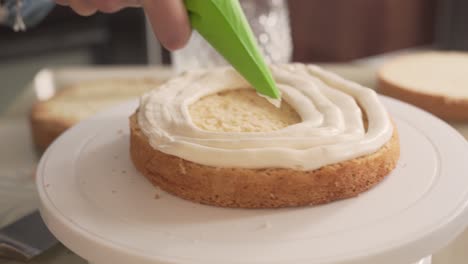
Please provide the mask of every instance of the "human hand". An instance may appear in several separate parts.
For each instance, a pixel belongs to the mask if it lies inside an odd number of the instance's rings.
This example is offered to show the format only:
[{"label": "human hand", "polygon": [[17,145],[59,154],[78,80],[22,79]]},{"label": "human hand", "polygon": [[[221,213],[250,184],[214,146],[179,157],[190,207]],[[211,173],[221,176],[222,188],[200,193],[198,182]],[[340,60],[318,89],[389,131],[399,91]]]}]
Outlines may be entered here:
[{"label": "human hand", "polygon": [[77,13],[84,16],[88,16],[100,11],[106,13],[113,13],[128,7],[143,7],[155,34],[163,46],[170,50],[175,50],[183,47],[187,43],[191,33],[191,29],[186,9],[182,0],[55,0],[56,4],[69,6]]}]

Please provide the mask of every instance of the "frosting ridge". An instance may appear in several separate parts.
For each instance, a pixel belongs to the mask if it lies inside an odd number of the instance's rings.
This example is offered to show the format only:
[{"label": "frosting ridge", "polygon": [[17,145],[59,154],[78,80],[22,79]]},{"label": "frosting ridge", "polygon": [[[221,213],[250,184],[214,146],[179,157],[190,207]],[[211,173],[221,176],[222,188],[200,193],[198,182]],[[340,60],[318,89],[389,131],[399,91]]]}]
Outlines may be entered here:
[{"label": "frosting ridge", "polygon": [[[227,90],[250,87],[246,81],[231,68],[223,68],[207,71],[191,71],[169,81],[160,87],[144,95],[141,99],[138,115],[138,123],[143,132],[147,136],[152,147],[162,152],[204,165],[220,167],[264,168],[290,168],[300,170],[312,170],[327,165],[373,153],[383,146],[392,137],[393,127],[387,112],[374,91],[342,78],[316,66],[297,64],[271,66],[272,73],[282,94],[282,99],[294,108],[301,118],[303,122],[270,132],[222,132],[206,131],[199,128],[192,123],[188,107],[193,103],[205,96]],[[367,130],[363,119],[364,115],[367,120]]]}]

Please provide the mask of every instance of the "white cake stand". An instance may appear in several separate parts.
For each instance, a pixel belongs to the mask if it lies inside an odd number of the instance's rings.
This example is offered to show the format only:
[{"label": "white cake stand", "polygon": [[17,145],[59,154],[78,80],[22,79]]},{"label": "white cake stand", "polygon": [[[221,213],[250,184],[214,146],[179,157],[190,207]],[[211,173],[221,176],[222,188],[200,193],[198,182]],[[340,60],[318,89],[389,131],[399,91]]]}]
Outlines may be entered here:
[{"label": "white cake stand", "polygon": [[37,182],[41,203],[41,213],[51,231],[69,248],[92,263],[105,264],[133,263],[144,264],[249,264],[374,263],[385,264],[430,263],[430,258],[419,261],[445,245],[464,229],[468,222],[468,144],[455,130],[427,113],[395,100],[383,98],[398,127],[401,140],[401,158],[397,167],[388,178],[376,187],[358,197],[321,206],[270,210],[227,209],[200,205],[180,199],[156,189],[132,167],[128,152],[129,144],[128,117],[136,108],[137,102],[133,101],[108,111],[78,125],[60,137],[44,155],[39,166]]}]

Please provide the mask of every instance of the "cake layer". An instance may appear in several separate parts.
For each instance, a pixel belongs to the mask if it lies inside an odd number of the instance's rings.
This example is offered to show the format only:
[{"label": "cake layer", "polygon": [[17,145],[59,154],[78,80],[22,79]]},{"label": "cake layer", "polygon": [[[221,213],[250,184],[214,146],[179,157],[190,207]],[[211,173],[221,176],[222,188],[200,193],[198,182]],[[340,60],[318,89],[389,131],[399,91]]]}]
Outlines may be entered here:
[{"label": "cake layer", "polygon": [[423,52],[402,56],[384,65],[378,76],[385,81],[411,91],[433,95],[443,96],[457,100],[463,99],[468,100],[468,53],[458,52]]},{"label": "cake layer", "polygon": [[44,101],[38,101],[33,105],[30,118],[32,131],[34,142],[39,150],[45,150],[59,135],[72,126],[82,120],[87,118],[100,111],[130,99],[140,96],[144,93],[157,87],[161,82],[154,79],[103,79],[83,82],[72,85],[59,90],[52,98]]},{"label": "cake layer", "polygon": [[378,79],[378,84],[380,92],[415,105],[446,120],[457,121],[468,121],[468,53],[458,52],[424,52],[415,54],[405,55],[385,64],[379,72]]},{"label": "cake layer", "polygon": [[[311,170],[332,164],[370,154],[377,151],[391,138],[393,128],[387,112],[375,92],[317,67],[299,64],[272,66],[272,71],[286,106],[291,106],[291,111],[286,111],[289,117],[281,119],[282,110],[274,114],[275,110],[271,109],[267,118],[274,118],[267,124],[260,124],[250,131],[243,131],[262,118],[255,117],[257,110],[252,109],[250,116],[246,116],[251,109],[243,109],[238,118],[238,128],[232,128],[235,121],[235,115],[231,113],[229,118],[223,119],[223,111],[214,112],[210,110],[212,101],[209,96],[218,96],[244,88],[253,90],[243,78],[230,68],[224,68],[207,71],[193,71],[171,80],[142,98],[138,114],[138,124],[153,148],[164,153],[203,165],[218,167],[267,168],[288,168],[298,170]],[[209,120],[221,123],[211,127],[207,126],[200,128],[199,124]],[[191,114],[190,109],[198,108],[195,112],[209,114],[205,117]],[[230,128],[217,130],[216,126]]]},{"label": "cake layer", "polygon": [[[239,167],[233,168],[207,166],[189,161],[175,156],[166,154],[153,148],[139,126],[136,114],[130,118],[130,155],[134,165],[152,184],[166,191],[185,199],[199,203],[217,206],[239,208],[275,208],[322,204],[355,196],[370,189],[384,179],[396,166],[400,152],[398,134],[395,128],[390,140],[374,153],[345,161],[325,166],[318,169],[306,171],[283,168],[273,168],[251,169]],[[222,155],[218,159],[223,159]]]}]

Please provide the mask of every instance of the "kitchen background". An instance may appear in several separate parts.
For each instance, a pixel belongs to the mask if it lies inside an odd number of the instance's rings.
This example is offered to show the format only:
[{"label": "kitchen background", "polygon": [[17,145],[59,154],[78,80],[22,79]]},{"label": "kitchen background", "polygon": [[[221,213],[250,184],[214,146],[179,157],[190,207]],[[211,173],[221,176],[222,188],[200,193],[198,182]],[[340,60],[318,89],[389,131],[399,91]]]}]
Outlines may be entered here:
[{"label": "kitchen background", "polygon": [[[468,49],[468,34],[465,27],[468,23],[468,2],[463,0],[295,0],[288,0],[293,48],[292,60],[303,62],[343,62],[403,49],[428,46],[443,49],[453,49],[464,50]],[[98,14],[85,18],[76,15],[69,8],[57,6],[40,25],[19,34],[6,27],[0,27],[0,77],[1,83],[0,112],[7,108],[9,104],[23,89],[39,69],[49,66],[80,65],[139,64],[156,63],[171,64],[170,54],[166,51],[156,50],[152,44],[148,53],[147,44],[146,31],[143,11],[136,9],[128,9],[115,14]]]},{"label": "kitchen background", "polygon": [[[46,19],[36,27],[29,29],[25,32],[17,33],[8,27],[0,27],[0,117],[4,112],[7,117],[0,122],[0,145],[4,150],[0,154],[0,177],[5,177],[2,195],[10,195],[3,190],[18,190],[12,197],[18,196],[18,203],[29,205],[17,211],[8,199],[0,199],[0,208],[8,208],[6,212],[0,212],[0,224],[14,220],[14,216],[20,215],[36,206],[33,187],[30,183],[31,163],[38,158],[31,150],[30,134],[27,122],[8,116],[7,110],[21,114],[24,119],[26,115],[14,108],[18,105],[30,109],[31,101],[23,100],[21,96],[31,90],[31,82],[38,71],[48,67],[102,65],[120,65],[171,64],[171,54],[160,47],[148,32],[143,12],[138,9],[129,9],[113,14],[97,14],[86,18],[78,16],[66,7],[56,6]],[[288,4],[292,46],[292,60],[300,62],[329,63],[338,72],[351,72],[364,84],[371,84],[374,73],[363,66],[362,71],[357,69],[358,65],[374,63],[382,57],[409,50],[422,49],[468,50],[468,1],[464,0],[288,0]],[[455,243],[434,257],[437,263],[466,263],[464,262],[446,262],[451,256],[462,255],[466,250],[465,243]],[[69,261],[70,252],[59,248],[52,252],[56,263],[84,263],[80,258],[73,262]],[[47,256],[36,263],[50,263]],[[24,185],[18,184],[17,178],[24,181]],[[345,62],[359,62],[352,66]],[[246,1],[259,2],[263,0],[241,0]],[[10,144],[15,148],[4,148]],[[460,240],[468,240],[466,236]]]}]

